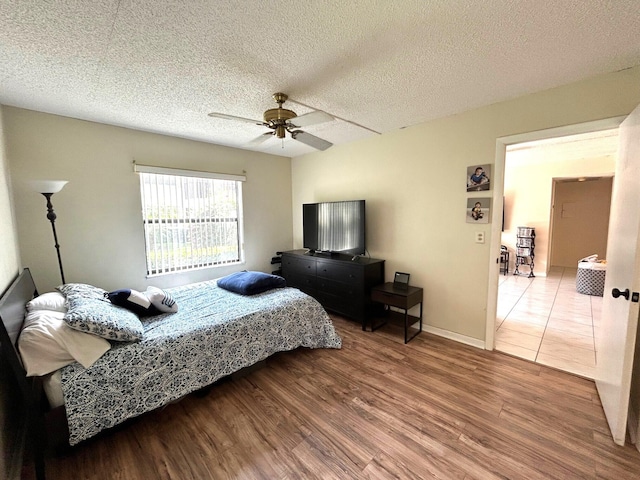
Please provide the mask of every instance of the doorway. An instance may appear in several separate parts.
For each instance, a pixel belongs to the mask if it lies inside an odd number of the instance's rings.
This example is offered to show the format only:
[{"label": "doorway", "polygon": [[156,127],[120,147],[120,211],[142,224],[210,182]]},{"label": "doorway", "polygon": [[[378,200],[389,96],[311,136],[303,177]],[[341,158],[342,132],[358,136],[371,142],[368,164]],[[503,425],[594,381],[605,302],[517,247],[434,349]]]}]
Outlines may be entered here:
[{"label": "doorway", "polygon": [[[613,181],[613,176],[582,176],[571,178],[553,178],[553,188],[550,237],[550,266],[574,268],[579,260],[588,256],[597,255],[602,259],[607,249],[607,238]],[[609,163],[603,162],[605,166]]]},{"label": "doorway", "polygon": [[[562,300],[561,295],[564,291],[575,293],[575,275],[578,257],[571,267],[554,266],[552,238],[553,228],[553,211],[552,204],[554,179],[607,177],[609,181],[615,168],[615,153],[617,149],[617,128],[622,118],[601,121],[498,139],[494,177],[498,181],[494,195],[494,206],[504,204],[505,223],[504,232],[492,225],[492,250],[498,258],[500,245],[506,243],[511,253],[511,263],[507,278],[499,273],[499,265],[492,268],[496,281],[490,284],[485,348],[491,349],[496,346],[497,331],[506,314],[516,305],[501,307],[498,302],[499,286],[507,280],[520,285],[509,292],[512,301],[520,296],[523,301],[519,307],[520,318],[537,316],[537,321],[544,324],[527,331],[527,335],[539,335],[539,344],[529,336],[528,360],[535,361],[551,315],[553,303],[583,314],[599,309],[590,305],[591,296],[582,295],[588,306],[579,306],[571,299]],[[533,226],[536,230],[535,278],[512,277],[516,230],[518,226]],[[511,160],[519,157],[521,165],[511,172]],[[529,299],[522,296],[532,283]],[[542,306],[541,291],[546,296],[547,306]],[[599,147],[594,142],[600,137],[605,139]],[[554,332],[557,342],[559,334],[549,329],[549,338]],[[602,157],[613,156],[607,164]],[[574,372],[586,376],[593,376],[586,372]],[[563,268],[573,268],[567,273]],[[532,309],[526,314],[526,308]],[[542,172],[547,176],[542,179]]]}]

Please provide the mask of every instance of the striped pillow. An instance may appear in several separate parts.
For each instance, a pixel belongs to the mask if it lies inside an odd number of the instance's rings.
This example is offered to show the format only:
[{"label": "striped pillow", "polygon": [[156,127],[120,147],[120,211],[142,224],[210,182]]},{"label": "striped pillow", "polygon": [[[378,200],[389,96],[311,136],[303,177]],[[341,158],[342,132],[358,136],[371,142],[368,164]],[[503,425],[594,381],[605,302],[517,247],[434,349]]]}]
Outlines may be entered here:
[{"label": "striped pillow", "polygon": [[167,292],[159,288],[150,285],[144,293],[147,297],[155,308],[164,313],[174,313],[178,311],[178,306],[172,296]]}]

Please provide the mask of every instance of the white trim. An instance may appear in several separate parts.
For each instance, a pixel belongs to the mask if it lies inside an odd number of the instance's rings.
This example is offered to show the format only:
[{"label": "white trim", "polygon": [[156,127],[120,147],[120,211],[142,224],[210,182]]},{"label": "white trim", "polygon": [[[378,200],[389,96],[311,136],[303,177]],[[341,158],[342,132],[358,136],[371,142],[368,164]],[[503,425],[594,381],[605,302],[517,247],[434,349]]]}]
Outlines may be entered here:
[{"label": "white trim", "polygon": [[208,172],[162,167],[143,165],[138,164],[134,162],[134,172],[139,173],[149,173],[179,176],[225,180],[239,181],[243,182],[246,181],[246,175],[225,174],[221,173]]},{"label": "white trim", "polygon": [[483,349],[485,348],[485,343],[481,340],[446,330],[436,327],[423,324],[423,328],[422,331],[436,335],[445,338],[478,348]]},{"label": "white trim", "polygon": [[520,143],[546,139],[600,131],[611,129],[618,128],[627,115],[614,117],[582,123],[551,128],[542,130],[507,136],[498,138],[497,142],[503,143],[505,146]]},{"label": "white trim", "polygon": [[[513,144],[552,138],[599,131],[617,128],[627,116],[625,115],[605,119],[536,131],[496,138],[496,150],[494,170],[493,193],[493,200],[494,218],[501,218],[502,210],[502,200],[504,193],[504,175],[506,155],[506,147]],[[495,345],[495,328],[497,309],[499,263],[495,264],[495,259],[499,257],[499,252],[501,240],[501,222],[493,221],[491,228],[490,261],[486,310],[485,349],[494,351]]]},{"label": "white trim", "polygon": [[504,175],[506,151],[506,146],[501,143],[501,139],[496,139],[496,153],[493,171],[493,199],[492,197],[493,211],[492,216],[494,220],[491,224],[491,234],[489,262],[488,285],[488,293],[486,306],[485,333],[485,338],[483,347],[488,350],[493,350],[495,346],[495,325],[497,314],[497,303],[500,268],[500,251],[502,227],[504,188]]}]

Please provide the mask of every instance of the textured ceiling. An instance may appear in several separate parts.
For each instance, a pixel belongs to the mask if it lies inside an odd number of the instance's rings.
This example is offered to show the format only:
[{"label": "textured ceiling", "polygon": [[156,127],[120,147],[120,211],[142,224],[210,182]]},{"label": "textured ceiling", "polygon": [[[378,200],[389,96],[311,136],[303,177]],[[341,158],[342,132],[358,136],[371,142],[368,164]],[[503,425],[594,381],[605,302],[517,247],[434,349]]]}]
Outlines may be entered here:
[{"label": "textured ceiling", "polygon": [[[246,123],[208,117],[210,111],[258,119],[266,109],[276,107],[270,95],[280,90],[302,104],[285,103],[300,115],[317,108],[342,119],[303,129],[338,145],[376,134],[346,121],[384,132],[640,64],[640,0],[396,0],[319,0],[304,2],[238,0],[198,1],[138,0],[39,0],[0,0],[0,103],[77,118],[242,148],[267,129]],[[288,137],[283,141],[273,138],[253,149],[279,155],[297,156],[314,150]]]}]

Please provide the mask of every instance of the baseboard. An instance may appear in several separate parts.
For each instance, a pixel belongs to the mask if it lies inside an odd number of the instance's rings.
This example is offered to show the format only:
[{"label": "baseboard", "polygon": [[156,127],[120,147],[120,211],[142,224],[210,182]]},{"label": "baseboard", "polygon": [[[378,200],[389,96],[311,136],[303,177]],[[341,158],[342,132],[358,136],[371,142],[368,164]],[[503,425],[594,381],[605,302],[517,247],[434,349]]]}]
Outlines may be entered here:
[{"label": "baseboard", "polygon": [[427,325],[423,325],[423,331],[442,337],[449,339],[468,345],[481,349],[485,349],[485,344],[484,340],[480,340],[478,339],[435,327]]}]

